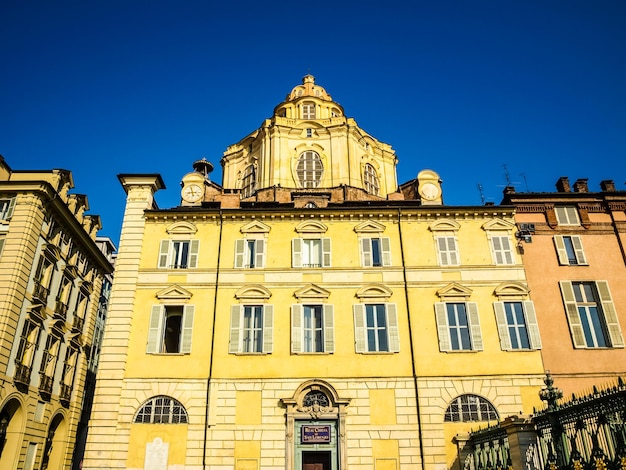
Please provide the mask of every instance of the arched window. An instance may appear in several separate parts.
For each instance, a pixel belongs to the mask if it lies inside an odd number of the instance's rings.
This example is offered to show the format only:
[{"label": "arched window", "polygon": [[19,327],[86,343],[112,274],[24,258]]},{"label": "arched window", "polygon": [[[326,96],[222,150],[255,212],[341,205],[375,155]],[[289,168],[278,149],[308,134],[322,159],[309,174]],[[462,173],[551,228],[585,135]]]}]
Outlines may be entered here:
[{"label": "arched window", "polygon": [[315,151],[306,151],[299,158],[297,166],[297,176],[302,187],[307,188],[314,188],[319,186],[322,177],[323,167],[320,157]]},{"label": "arched window", "polygon": [[185,408],[180,402],[169,396],[155,396],[146,401],[140,408],[135,417],[134,423],[160,424],[171,424],[188,423],[188,417]]},{"label": "arched window", "polygon": [[250,196],[254,193],[256,182],[254,165],[249,165],[245,170],[242,179],[242,198],[246,198]]},{"label": "arched window", "polygon": [[365,188],[367,192],[371,194],[378,195],[380,188],[378,176],[376,171],[374,167],[370,164],[366,164],[364,170],[364,178]]},{"label": "arched window", "polygon": [[499,419],[498,414],[494,406],[488,400],[475,395],[467,394],[459,396],[451,401],[445,412],[444,419],[445,422],[462,422],[485,421],[496,421]]},{"label": "arched window", "polygon": [[305,102],[302,106],[302,119],[315,119],[316,117],[316,113],[315,104],[311,102]]}]

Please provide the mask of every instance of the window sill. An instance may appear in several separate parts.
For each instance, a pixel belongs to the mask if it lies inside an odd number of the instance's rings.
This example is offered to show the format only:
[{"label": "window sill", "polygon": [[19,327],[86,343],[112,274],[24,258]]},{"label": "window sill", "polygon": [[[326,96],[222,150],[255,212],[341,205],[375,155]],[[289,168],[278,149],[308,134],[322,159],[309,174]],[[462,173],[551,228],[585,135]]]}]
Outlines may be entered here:
[{"label": "window sill", "polygon": [[328,352],[323,351],[319,352],[292,352],[291,355],[308,356],[325,356],[333,354],[333,352]]},{"label": "window sill", "polygon": [[238,356],[265,356],[270,354],[272,353],[260,352],[236,352],[232,353],[228,353],[230,354]]},{"label": "window sill", "polygon": [[361,351],[363,352],[359,352],[356,354],[369,355],[392,355],[397,354],[400,352],[398,351]]},{"label": "window sill", "polygon": [[157,352],[149,352],[145,354],[156,356],[187,356],[191,354],[189,353],[177,353]]}]

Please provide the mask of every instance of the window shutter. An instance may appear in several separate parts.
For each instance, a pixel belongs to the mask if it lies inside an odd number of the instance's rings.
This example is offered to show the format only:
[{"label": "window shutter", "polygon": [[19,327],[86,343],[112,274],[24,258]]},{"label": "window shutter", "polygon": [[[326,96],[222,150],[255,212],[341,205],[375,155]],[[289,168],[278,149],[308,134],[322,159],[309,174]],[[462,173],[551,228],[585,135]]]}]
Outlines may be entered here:
[{"label": "window shutter", "polygon": [[610,292],[607,281],[595,281],[602,306],[605,321],[609,335],[611,344],[612,347],[623,348],[624,346],[624,342],[616,311]]},{"label": "window shutter", "polygon": [[554,241],[557,252],[558,260],[560,265],[569,265],[569,261],[568,257],[563,238],[563,236],[558,235],[554,236]]},{"label": "window shutter", "polygon": [[459,265],[458,255],[456,243],[456,239],[453,237],[447,237],[448,244],[448,248],[449,264],[455,266]]},{"label": "window shutter", "polygon": [[355,304],[353,307],[354,312],[355,342],[355,353],[362,353],[367,351],[367,343],[365,323],[365,306],[362,304]]},{"label": "window shutter", "polygon": [[507,264],[512,264],[514,263],[513,256],[513,252],[511,246],[510,240],[508,236],[501,236],[501,241],[503,252],[504,263]]},{"label": "window shutter", "polygon": [[159,262],[158,265],[159,268],[167,268],[168,257],[169,247],[169,240],[162,240],[160,244]]},{"label": "window shutter", "polygon": [[506,316],[504,302],[499,301],[493,303],[495,313],[497,326],[500,339],[501,348],[503,351],[507,351],[512,350],[512,344],[510,338],[508,327],[506,320]]},{"label": "window shutter", "polygon": [[2,254],[3,246],[5,242],[5,237],[3,236],[4,237],[0,237],[0,255]]},{"label": "window shutter", "polygon": [[436,302],[435,305],[436,320],[438,331],[440,352],[451,351],[451,344],[449,331],[447,319],[446,304],[443,302]]},{"label": "window shutter", "polygon": [[245,239],[237,239],[235,242],[235,268],[243,268],[244,264],[245,243]]},{"label": "window shutter", "polygon": [[181,344],[180,352],[182,353],[189,354],[191,351],[192,337],[195,306],[189,305],[184,307],[184,312],[182,321]]},{"label": "window shutter", "polygon": [[535,311],[534,304],[532,301],[524,301],[523,304],[526,323],[529,339],[531,349],[542,349],[542,343]]},{"label": "window shutter", "polygon": [[303,306],[300,304],[293,304],[291,310],[292,323],[291,332],[291,352],[295,354],[302,352],[302,342],[303,332],[302,328],[303,322]]},{"label": "window shutter", "polygon": [[331,239],[329,238],[322,238],[321,243],[322,241],[322,248],[323,252],[322,259],[322,266],[325,267],[331,267]]},{"label": "window shutter", "polygon": [[363,267],[368,267],[372,266],[372,256],[371,243],[371,239],[367,238],[363,238],[361,241],[361,258]]},{"label": "window shutter", "polygon": [[391,266],[392,262],[391,261],[391,255],[390,238],[386,237],[382,237],[384,238],[381,238],[382,260],[383,266]]},{"label": "window shutter", "polygon": [[255,267],[258,268],[264,268],[265,253],[264,249],[265,245],[265,240],[261,239],[257,239],[255,243]]},{"label": "window shutter", "polygon": [[5,220],[7,220],[11,219],[14,212],[14,210],[16,202],[16,197],[12,197],[9,202],[9,206],[5,217]]},{"label": "window shutter", "polygon": [[191,240],[190,244],[189,263],[189,268],[196,268],[198,264],[199,241],[200,240]]},{"label": "window shutter", "polygon": [[491,238],[492,250],[492,251],[494,258],[495,264],[500,265],[498,264],[503,264],[503,260],[502,256],[500,238],[495,236]]},{"label": "window shutter", "polygon": [[334,312],[333,305],[323,305],[324,347],[324,352],[329,353],[334,353]]},{"label": "window shutter", "polygon": [[582,241],[580,236],[571,236],[572,243],[576,256],[577,261],[579,265],[586,265],[588,264],[586,259],[582,245]]},{"label": "window shutter", "polygon": [[389,352],[399,352],[400,348],[399,339],[399,332],[398,328],[397,309],[396,304],[392,303],[386,303],[386,308],[388,331],[388,336]]},{"label": "window shutter", "polygon": [[159,305],[153,305],[152,308],[150,317],[149,326],[147,346],[146,353],[156,353],[160,352],[161,332],[162,317],[163,307]]},{"label": "window shutter", "polygon": [[439,262],[441,266],[445,266],[449,264],[447,253],[447,237],[437,237],[436,244],[439,258]]},{"label": "window shutter", "polygon": [[231,324],[230,328],[229,349],[229,353],[237,353],[241,351],[240,343],[241,331],[241,325],[242,307],[239,305],[233,305],[231,308]]},{"label": "window shutter", "polygon": [[263,306],[263,352],[269,354],[273,352],[273,305],[267,304]]},{"label": "window shutter", "polygon": [[562,295],[564,302],[566,313],[574,347],[577,348],[586,348],[586,343],[583,329],[577,306],[571,281],[559,281]]},{"label": "window shutter", "polygon": [[302,267],[302,238],[294,238],[292,241],[292,267]]},{"label": "window shutter", "polygon": [[480,326],[480,322],[478,312],[478,306],[476,302],[467,302],[466,304],[468,315],[469,325],[472,342],[472,350],[483,350],[483,344]]}]

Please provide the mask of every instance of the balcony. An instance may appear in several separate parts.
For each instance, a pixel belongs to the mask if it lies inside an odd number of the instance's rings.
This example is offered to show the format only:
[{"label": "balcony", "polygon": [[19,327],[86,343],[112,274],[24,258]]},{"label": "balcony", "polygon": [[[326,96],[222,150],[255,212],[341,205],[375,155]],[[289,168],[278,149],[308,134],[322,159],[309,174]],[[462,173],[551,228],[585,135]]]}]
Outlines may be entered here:
[{"label": "balcony", "polygon": [[82,333],[83,328],[84,324],[84,319],[78,316],[75,316],[74,319],[72,329],[75,332]]},{"label": "balcony", "polygon": [[41,303],[46,304],[50,292],[48,288],[43,285],[40,281],[35,280],[34,283],[33,295],[33,299],[39,300]]},{"label": "balcony", "polygon": [[69,405],[72,391],[72,387],[71,386],[61,382],[60,387],[60,392],[59,397],[60,401],[63,406],[68,407]]},{"label": "balcony", "polygon": [[56,317],[65,321],[67,317],[68,305],[61,301],[62,300],[57,300],[55,306],[55,317]]},{"label": "balcony", "polygon": [[14,382],[18,388],[24,388],[28,389],[30,383],[31,371],[31,367],[30,367],[19,362],[15,362],[15,367]]},{"label": "balcony", "polygon": [[49,400],[52,393],[53,378],[46,375],[47,374],[40,374],[40,379],[39,390],[40,394],[44,399]]}]

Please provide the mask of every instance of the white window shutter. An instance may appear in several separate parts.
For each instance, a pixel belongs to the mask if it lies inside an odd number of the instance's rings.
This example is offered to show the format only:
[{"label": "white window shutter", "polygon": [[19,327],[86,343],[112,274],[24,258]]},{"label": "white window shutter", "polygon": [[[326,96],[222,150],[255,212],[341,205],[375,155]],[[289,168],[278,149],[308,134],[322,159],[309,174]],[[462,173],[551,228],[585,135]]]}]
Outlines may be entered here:
[{"label": "white window shutter", "polygon": [[245,239],[237,239],[235,242],[235,268],[244,268],[245,243]]},{"label": "white window shutter", "polygon": [[184,307],[182,323],[181,340],[181,345],[180,352],[182,353],[189,354],[191,351],[192,339],[194,316],[195,307],[192,305],[188,305]]},{"label": "white window shutter", "polygon": [[441,266],[445,266],[449,264],[447,253],[447,237],[436,237],[436,246],[439,258],[439,262]]},{"label": "white window shutter", "polygon": [[611,295],[607,281],[596,281],[597,290],[600,298],[605,321],[610,338],[611,346],[617,348],[624,348],[624,342],[615,307]]},{"label": "white window shutter", "polygon": [[444,302],[435,302],[435,308],[436,320],[438,331],[439,343],[440,351],[444,352],[452,350],[449,330],[447,318],[446,305]]},{"label": "white window shutter", "polygon": [[397,308],[395,303],[385,303],[387,317],[388,335],[388,343],[390,352],[399,352],[400,348],[399,334],[397,312]]},{"label": "white window shutter", "polygon": [[237,353],[241,351],[241,347],[240,342],[241,338],[242,316],[242,312],[243,308],[239,305],[233,305],[231,308],[231,323],[230,328],[229,349],[229,353]]},{"label": "white window shutter", "polygon": [[513,250],[512,249],[510,240],[508,236],[504,236],[502,237],[501,238],[501,242],[503,250],[504,263],[507,264],[514,264]]},{"label": "white window shutter", "polygon": [[578,265],[588,265],[586,258],[583,248],[581,238],[580,236],[572,236],[571,238],[577,261]]},{"label": "white window shutter", "polygon": [[537,319],[535,311],[534,304],[532,301],[524,301],[523,304],[526,323],[529,339],[531,349],[541,349],[542,345],[540,333]]},{"label": "white window shutter", "polygon": [[255,268],[263,268],[265,259],[265,240],[261,239],[257,239],[255,243]]},{"label": "white window shutter", "polygon": [[475,302],[467,302],[466,305],[468,315],[469,325],[472,343],[472,350],[483,350],[483,344],[481,332],[479,316],[478,311],[478,304]]},{"label": "white window shutter", "polygon": [[321,242],[322,246],[323,253],[322,258],[322,266],[325,267],[331,267],[331,239],[329,238],[322,238]]},{"label": "white window shutter", "polygon": [[361,258],[363,267],[368,267],[372,266],[372,258],[371,239],[367,238],[363,238],[360,243],[361,247]]},{"label": "white window shutter", "polygon": [[188,267],[191,268],[197,268],[198,262],[199,244],[199,240],[191,240],[190,244],[189,263]]},{"label": "white window shutter", "polygon": [[367,343],[365,321],[365,306],[362,304],[356,304],[353,307],[354,315],[355,352],[362,353],[367,351]]},{"label": "white window shutter", "polygon": [[161,340],[162,340],[161,327],[163,321],[162,317],[163,313],[163,307],[159,305],[154,305],[152,308],[149,323],[147,346],[146,353],[156,353],[160,352]]},{"label": "white window shutter", "polygon": [[448,243],[448,248],[449,264],[455,266],[459,265],[458,254],[455,237],[447,237]]},{"label": "white window shutter", "polygon": [[16,202],[17,197],[10,198],[9,205],[5,218],[7,220],[11,219],[14,212],[14,210]]},{"label": "white window shutter", "polygon": [[586,348],[586,343],[584,333],[575,298],[571,281],[559,281],[560,286],[566,313],[574,347],[577,348]]},{"label": "white window shutter", "polygon": [[563,236],[557,234],[554,238],[554,243],[557,251],[557,255],[558,259],[560,265],[569,265],[569,261],[567,253],[564,242]]},{"label": "white window shutter", "polygon": [[302,267],[302,238],[294,238],[292,241],[292,267]]},{"label": "white window shutter", "polygon": [[334,334],[334,312],[333,305],[323,305],[323,310],[324,344],[324,353],[334,353],[334,345],[335,341]]},{"label": "white window shutter", "polygon": [[263,307],[263,352],[269,354],[273,352],[273,305],[265,304]]},{"label": "white window shutter", "polygon": [[391,253],[390,238],[386,237],[382,237],[381,240],[382,258],[382,262],[383,266],[391,266],[392,262],[391,261]]},{"label": "white window shutter", "polygon": [[2,254],[3,246],[5,242],[5,238],[4,237],[0,237],[0,255]]},{"label": "white window shutter", "polygon": [[167,268],[169,248],[169,240],[162,240],[160,244],[159,260],[158,267],[161,268]]},{"label": "white window shutter", "polygon": [[501,349],[504,351],[508,351],[512,349],[512,345],[507,324],[506,317],[504,302],[499,301],[494,303],[494,309],[498,331],[500,339]]},{"label": "white window shutter", "polygon": [[291,308],[291,353],[296,354],[302,352],[303,324],[303,305],[299,304],[293,304]]}]

